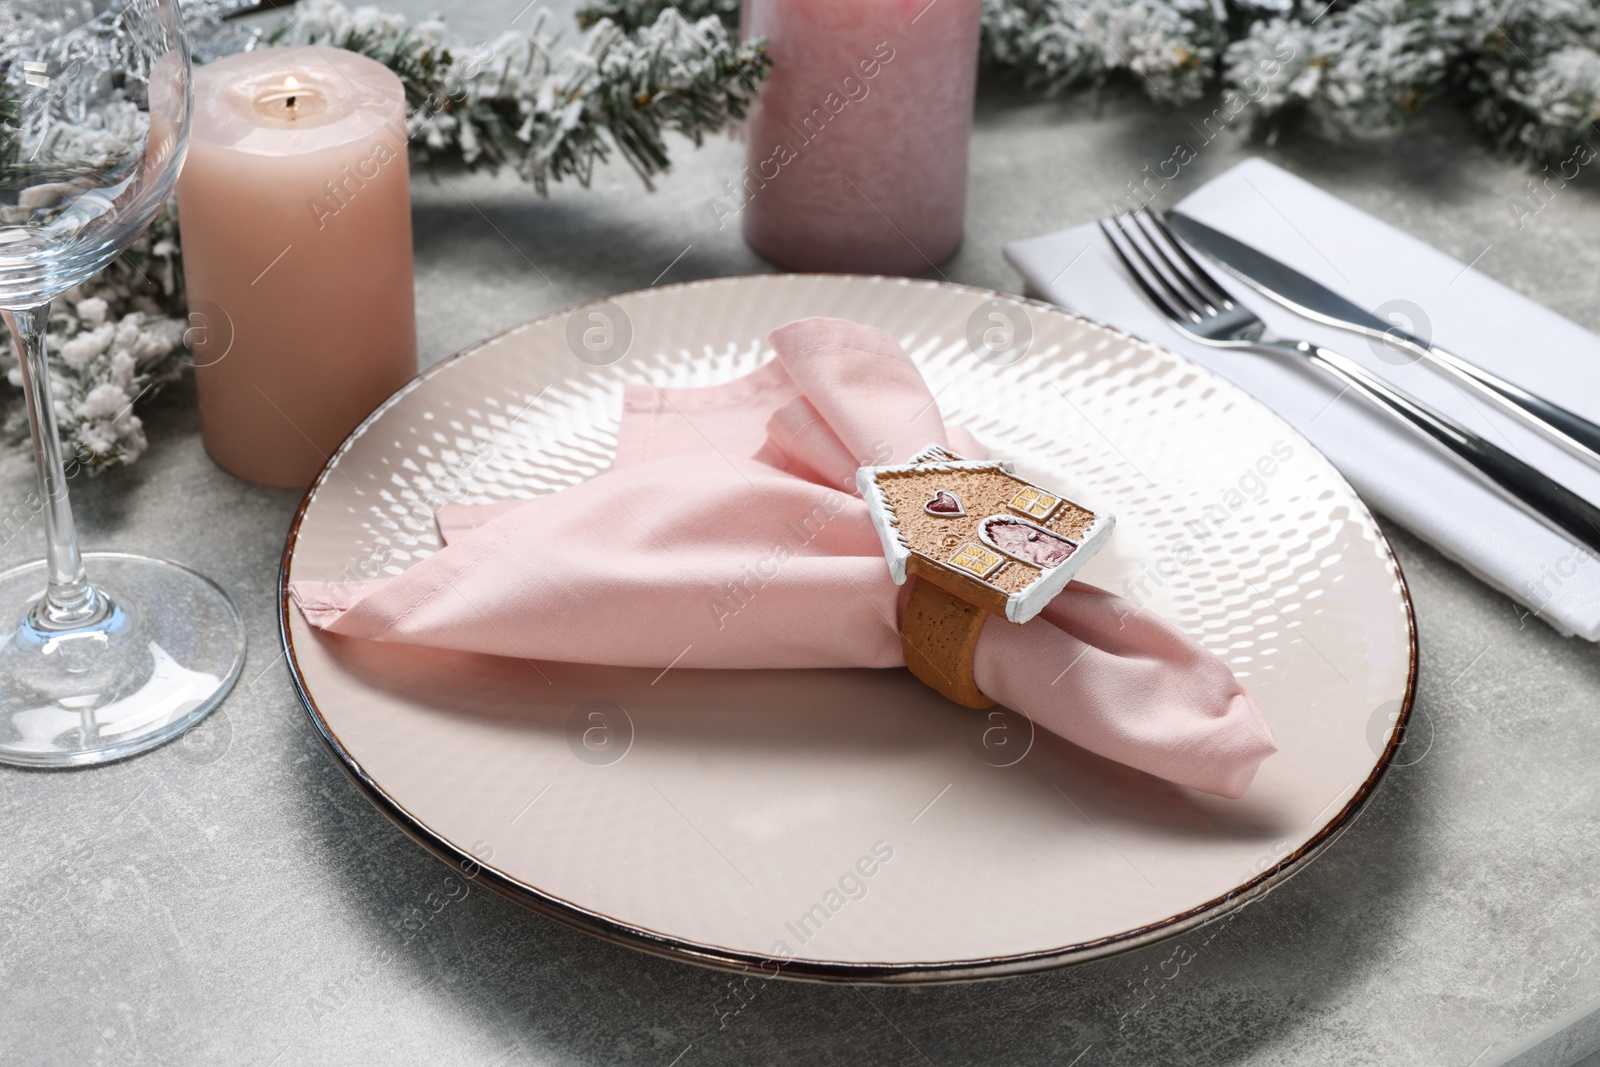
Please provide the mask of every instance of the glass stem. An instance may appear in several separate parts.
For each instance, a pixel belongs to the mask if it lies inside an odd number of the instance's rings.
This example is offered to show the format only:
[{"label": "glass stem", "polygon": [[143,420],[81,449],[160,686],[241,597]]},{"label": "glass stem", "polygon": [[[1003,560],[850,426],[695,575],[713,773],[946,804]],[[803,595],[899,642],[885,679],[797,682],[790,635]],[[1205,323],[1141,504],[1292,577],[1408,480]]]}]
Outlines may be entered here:
[{"label": "glass stem", "polygon": [[47,591],[31,612],[34,625],[45,630],[73,629],[97,621],[107,609],[103,598],[87,581],[68,496],[60,439],[52,400],[46,350],[49,303],[33,308],[0,312],[14,337],[20,366],[39,483],[47,544]]}]

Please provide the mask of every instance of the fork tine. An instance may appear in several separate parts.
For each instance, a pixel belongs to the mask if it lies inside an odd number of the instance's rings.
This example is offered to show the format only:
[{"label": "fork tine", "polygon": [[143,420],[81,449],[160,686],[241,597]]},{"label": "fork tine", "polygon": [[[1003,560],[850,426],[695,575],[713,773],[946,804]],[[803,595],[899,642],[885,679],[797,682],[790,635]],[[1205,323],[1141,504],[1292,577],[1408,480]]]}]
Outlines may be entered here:
[{"label": "fork tine", "polygon": [[1137,266],[1123,249],[1117,235],[1104,219],[1100,219],[1098,224],[1112,249],[1131,277],[1150,300],[1166,317],[1177,322],[1194,321],[1196,317],[1193,313],[1181,310],[1147,279],[1143,270]]},{"label": "fork tine", "polygon": [[1142,246],[1144,242],[1139,241],[1136,228],[1132,228],[1127,216],[1121,213],[1111,219],[1122,242],[1143,267],[1142,271],[1134,268],[1137,273],[1143,276],[1147,284],[1160,289],[1165,295],[1165,305],[1181,310],[1176,317],[1198,323],[1210,313],[1201,301],[1194,300],[1185,291],[1183,287],[1174,285],[1171,278],[1153,262]]},{"label": "fork tine", "polygon": [[1203,316],[1216,316],[1226,304],[1214,300],[1193,277],[1187,274],[1152,223],[1148,212],[1141,208],[1130,216],[1130,221],[1168,277],[1188,302],[1199,307]]},{"label": "fork tine", "polygon": [[1188,269],[1193,279],[1199,282],[1202,289],[1207,290],[1219,308],[1226,309],[1232,306],[1231,298],[1212,273],[1193,257],[1169,225],[1162,212],[1143,212],[1164,238],[1166,243]]}]

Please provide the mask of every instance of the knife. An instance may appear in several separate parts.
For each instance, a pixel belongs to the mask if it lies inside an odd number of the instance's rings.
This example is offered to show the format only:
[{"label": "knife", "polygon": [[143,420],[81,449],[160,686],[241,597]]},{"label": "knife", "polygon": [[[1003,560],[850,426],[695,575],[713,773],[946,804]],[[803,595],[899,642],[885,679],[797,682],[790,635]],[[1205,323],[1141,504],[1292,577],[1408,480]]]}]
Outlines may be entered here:
[{"label": "knife", "polygon": [[1170,211],[1163,214],[1170,226],[1188,243],[1269,298],[1306,318],[1366,335],[1411,352],[1492,399],[1495,403],[1592,465],[1600,469],[1600,426],[1489,372],[1433,344],[1405,332],[1276,259],[1181,212]]}]

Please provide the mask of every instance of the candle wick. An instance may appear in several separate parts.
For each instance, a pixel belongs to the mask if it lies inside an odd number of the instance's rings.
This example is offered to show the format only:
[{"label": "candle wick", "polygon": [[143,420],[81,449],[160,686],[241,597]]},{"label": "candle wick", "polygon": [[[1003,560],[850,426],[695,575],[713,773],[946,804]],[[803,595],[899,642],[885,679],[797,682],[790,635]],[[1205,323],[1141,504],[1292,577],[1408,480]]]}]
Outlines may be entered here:
[{"label": "candle wick", "polygon": [[296,108],[296,96],[292,95],[287,97],[287,107],[292,110]]}]

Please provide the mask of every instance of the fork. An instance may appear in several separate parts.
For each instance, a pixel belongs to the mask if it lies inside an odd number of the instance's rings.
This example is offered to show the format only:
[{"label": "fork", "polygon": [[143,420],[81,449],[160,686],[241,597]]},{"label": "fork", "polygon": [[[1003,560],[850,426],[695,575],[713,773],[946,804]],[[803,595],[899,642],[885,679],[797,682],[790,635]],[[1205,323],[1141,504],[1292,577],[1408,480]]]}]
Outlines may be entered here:
[{"label": "fork", "polygon": [[1544,473],[1419,400],[1387,383],[1344,355],[1306,341],[1272,335],[1259,315],[1233,300],[1212,275],[1193,258],[1159,215],[1143,210],[1098,223],[1115,253],[1143,293],[1181,334],[1209,347],[1280,353],[1302,359],[1334,377],[1447,454],[1468,471],[1548,525],[1600,553],[1600,509]]}]

